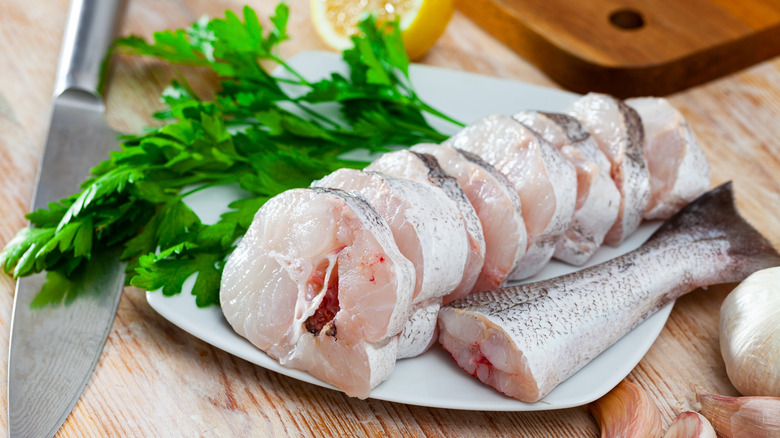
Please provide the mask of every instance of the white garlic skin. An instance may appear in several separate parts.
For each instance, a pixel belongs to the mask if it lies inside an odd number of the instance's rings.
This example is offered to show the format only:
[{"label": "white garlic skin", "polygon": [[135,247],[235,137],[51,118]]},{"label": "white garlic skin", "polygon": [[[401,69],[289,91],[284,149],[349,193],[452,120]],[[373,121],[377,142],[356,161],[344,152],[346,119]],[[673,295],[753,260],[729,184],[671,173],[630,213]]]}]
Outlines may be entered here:
[{"label": "white garlic skin", "polygon": [[728,376],[735,388],[745,396],[767,396],[780,397],[780,266],[758,271],[750,275],[729,294],[721,306],[719,328],[721,353],[725,362]]},{"label": "white garlic skin", "polygon": [[671,424],[664,435],[664,438],[717,438],[716,432],[707,418],[700,414],[692,411],[686,411],[678,415]]}]

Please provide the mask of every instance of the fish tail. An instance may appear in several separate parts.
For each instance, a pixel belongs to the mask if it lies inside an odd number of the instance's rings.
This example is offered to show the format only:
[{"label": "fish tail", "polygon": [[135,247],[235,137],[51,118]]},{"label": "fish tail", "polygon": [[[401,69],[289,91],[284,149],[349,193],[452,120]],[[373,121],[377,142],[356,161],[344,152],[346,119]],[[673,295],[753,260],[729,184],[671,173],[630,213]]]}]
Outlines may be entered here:
[{"label": "fish tail", "polygon": [[728,255],[732,262],[727,266],[723,266],[724,272],[721,273],[725,282],[733,282],[740,281],[753,272],[757,270],[780,265],[780,255],[770,241],[766,238],[740,215],[735,205],[732,185],[729,181],[704,194],[689,204],[666,222],[648,239],[648,244],[654,242],[659,243],[675,234],[685,233],[699,239],[724,239],[729,243]]}]

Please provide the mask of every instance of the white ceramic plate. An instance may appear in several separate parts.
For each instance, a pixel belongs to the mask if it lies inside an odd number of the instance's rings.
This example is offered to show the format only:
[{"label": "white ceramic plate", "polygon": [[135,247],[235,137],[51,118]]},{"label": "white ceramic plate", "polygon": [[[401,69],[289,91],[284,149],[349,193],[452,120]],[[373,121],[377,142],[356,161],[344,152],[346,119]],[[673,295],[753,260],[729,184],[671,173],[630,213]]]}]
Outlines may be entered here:
[{"label": "white ceramic plate", "polygon": [[[559,386],[541,401],[529,404],[504,396],[461,370],[439,345],[419,357],[399,361],[390,377],[371,392],[370,398],[416,405],[443,408],[491,411],[526,411],[558,409],[582,405],[601,397],[623,379],[643,357],[661,331],[673,307],[670,303]],[[443,69],[415,65],[412,69],[412,79],[422,99],[467,123],[493,113],[511,114],[522,109],[560,111],[575,98],[574,94],[522,83]],[[185,292],[175,297],[165,297],[159,292],[147,292],[147,301],[161,315],[187,332],[216,347],[263,367],[300,380],[329,388],[333,387],[303,372],[283,367],[233,331],[217,306],[201,309],[196,307],[194,297],[188,292],[194,283],[194,277],[185,282]],[[240,197],[237,189],[223,187],[197,193],[186,200],[205,223],[215,223],[231,201]],[[295,56],[290,63],[306,77],[315,78],[343,68],[339,56],[330,53],[310,52]],[[638,247],[658,227],[658,223],[646,223],[618,248],[604,247],[598,251],[589,265],[609,259]],[[569,265],[553,261],[539,274],[528,281],[545,279],[576,270]]]}]

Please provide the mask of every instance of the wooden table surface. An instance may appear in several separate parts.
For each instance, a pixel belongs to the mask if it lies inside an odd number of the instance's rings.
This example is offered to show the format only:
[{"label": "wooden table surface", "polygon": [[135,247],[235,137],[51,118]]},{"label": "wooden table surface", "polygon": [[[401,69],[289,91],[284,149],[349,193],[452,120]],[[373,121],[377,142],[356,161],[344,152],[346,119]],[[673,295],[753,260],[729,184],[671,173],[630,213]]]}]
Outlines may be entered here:
[{"label": "wooden table surface", "polygon": [[[598,427],[583,407],[536,413],[473,412],[427,408],[373,400],[362,401],[270,372],[221,351],[181,331],[148,307],[142,290],[126,288],[101,359],[82,397],[58,434],[62,437],[149,436],[463,436],[598,437]],[[776,245],[780,243],[780,59],[774,59],[736,74],[671,96],[672,102],[686,115],[712,164],[712,186],[733,179],[740,211]],[[41,148],[44,140],[56,66],[68,7],[68,0],[5,0],[0,7],[0,245],[4,245],[25,223]],[[649,352],[627,378],[645,389],[661,410],[665,427],[681,411],[695,406],[695,390],[730,395],[738,394],[727,378],[718,347],[717,321],[720,304],[734,285],[724,285],[696,291],[678,300],[665,328]],[[542,73],[487,35],[460,13],[456,13],[445,34],[421,62],[555,87]],[[149,113],[161,107],[157,97],[172,75],[171,69],[152,61],[120,57],[114,60],[107,100],[109,123],[120,131],[135,132],[152,122]],[[184,27],[202,15],[219,16],[226,9],[240,10],[241,2],[224,0],[132,0],[128,8],[121,33],[148,36],[155,30]],[[303,50],[323,49],[309,21],[308,1],[292,0],[291,40],[282,50],[285,58]],[[0,274],[0,351],[7,351],[14,280]],[[248,0],[265,17],[272,12],[276,0]],[[0,390],[0,429],[7,430],[7,394]],[[7,354],[0,354],[0,380],[6,385]]]}]

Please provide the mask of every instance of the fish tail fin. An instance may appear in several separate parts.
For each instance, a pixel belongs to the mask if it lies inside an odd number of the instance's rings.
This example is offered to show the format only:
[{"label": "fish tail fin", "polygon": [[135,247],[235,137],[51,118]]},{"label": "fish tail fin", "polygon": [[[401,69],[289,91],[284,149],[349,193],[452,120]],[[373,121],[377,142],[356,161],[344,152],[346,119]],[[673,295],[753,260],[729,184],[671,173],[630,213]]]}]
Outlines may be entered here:
[{"label": "fish tail fin", "polygon": [[725,239],[729,244],[728,254],[734,262],[729,266],[724,266],[723,270],[733,270],[732,281],[740,281],[747,275],[757,270],[780,265],[780,255],[770,241],[744,219],[739,213],[735,205],[732,185],[729,181],[705,193],[682,209],[655,232],[648,242],[664,239],[671,234],[687,233],[701,239]]}]

